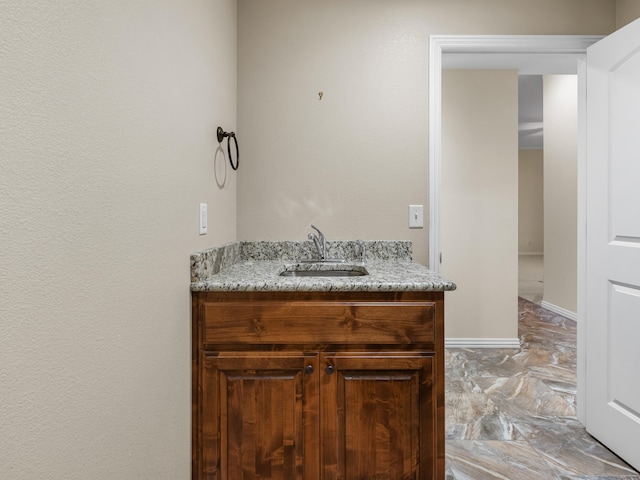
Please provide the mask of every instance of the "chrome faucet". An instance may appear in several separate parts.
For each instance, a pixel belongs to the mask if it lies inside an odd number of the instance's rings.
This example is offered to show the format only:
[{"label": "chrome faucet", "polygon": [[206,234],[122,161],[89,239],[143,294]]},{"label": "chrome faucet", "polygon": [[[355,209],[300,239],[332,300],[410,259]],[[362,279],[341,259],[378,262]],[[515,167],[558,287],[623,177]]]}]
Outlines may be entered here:
[{"label": "chrome faucet", "polygon": [[325,237],[321,231],[315,226],[311,224],[311,226],[317,233],[317,235],[313,233],[308,233],[308,239],[313,241],[315,245],[318,255],[319,260],[326,260],[326,241]]}]

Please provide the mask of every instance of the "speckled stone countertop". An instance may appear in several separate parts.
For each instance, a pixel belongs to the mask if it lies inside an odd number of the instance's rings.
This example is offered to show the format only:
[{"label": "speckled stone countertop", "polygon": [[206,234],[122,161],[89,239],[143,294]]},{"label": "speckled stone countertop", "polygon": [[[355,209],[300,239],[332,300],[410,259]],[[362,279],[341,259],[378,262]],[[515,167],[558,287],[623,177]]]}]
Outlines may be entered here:
[{"label": "speckled stone countertop", "polygon": [[[341,241],[327,242],[328,258],[338,258],[348,260],[340,269],[366,269],[369,275],[348,277],[290,277],[278,275],[285,269],[315,269],[332,268],[325,265],[308,264],[301,261],[315,257],[312,242],[299,242],[237,242],[196,253],[191,256],[191,291],[444,291],[455,290],[456,285],[421,265],[411,261],[412,243],[407,241],[365,241],[360,243],[353,241]],[[361,255],[361,244],[364,243],[366,255],[363,263]]]}]

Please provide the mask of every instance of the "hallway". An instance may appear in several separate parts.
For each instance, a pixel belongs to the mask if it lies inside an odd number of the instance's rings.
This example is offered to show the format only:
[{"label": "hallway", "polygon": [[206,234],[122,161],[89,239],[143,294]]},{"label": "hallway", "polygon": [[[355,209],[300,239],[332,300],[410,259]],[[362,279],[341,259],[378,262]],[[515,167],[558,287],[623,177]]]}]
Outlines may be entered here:
[{"label": "hallway", "polygon": [[576,418],[576,323],[549,311],[527,300],[519,298],[519,335],[522,349],[446,349],[446,434],[447,480],[482,480],[486,479],[535,480],[640,480],[639,474],[589,435]]},{"label": "hallway", "polygon": [[518,296],[539,305],[543,301],[544,255],[518,255]]}]

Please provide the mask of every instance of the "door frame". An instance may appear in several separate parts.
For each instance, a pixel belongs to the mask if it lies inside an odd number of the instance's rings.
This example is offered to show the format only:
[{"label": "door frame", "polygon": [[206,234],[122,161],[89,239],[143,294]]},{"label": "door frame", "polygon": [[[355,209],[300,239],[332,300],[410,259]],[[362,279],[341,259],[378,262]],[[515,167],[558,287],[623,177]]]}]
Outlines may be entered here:
[{"label": "door frame", "polygon": [[[575,61],[578,81],[578,209],[577,215],[578,233],[577,312],[578,324],[577,347],[577,395],[578,418],[583,424],[585,420],[584,400],[585,396],[585,339],[584,330],[581,325],[585,310],[586,233],[586,179],[585,175],[586,161],[586,49],[604,36],[599,35],[499,35],[495,36],[481,35],[431,35],[429,49],[429,224],[429,269],[439,273],[440,259],[440,186],[442,153],[441,122],[442,107],[441,98],[442,88],[441,77],[444,54],[486,54],[511,56],[521,58],[528,55],[538,60],[547,58],[550,63],[559,58],[568,58]],[[474,68],[483,68],[474,64]],[[555,73],[551,71],[538,73]]]}]

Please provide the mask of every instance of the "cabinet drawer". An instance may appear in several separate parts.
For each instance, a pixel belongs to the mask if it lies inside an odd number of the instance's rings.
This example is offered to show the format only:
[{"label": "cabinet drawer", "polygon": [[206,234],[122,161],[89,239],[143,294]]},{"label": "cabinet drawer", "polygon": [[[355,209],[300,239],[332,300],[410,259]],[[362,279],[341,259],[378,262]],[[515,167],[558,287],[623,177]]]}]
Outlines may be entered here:
[{"label": "cabinet drawer", "polygon": [[385,344],[404,345],[418,343],[433,343],[435,335],[435,302],[319,302],[307,301],[302,302],[256,301],[252,302],[232,302],[206,303],[202,304],[204,320],[204,342],[208,344],[302,344],[325,343],[358,344]]}]

